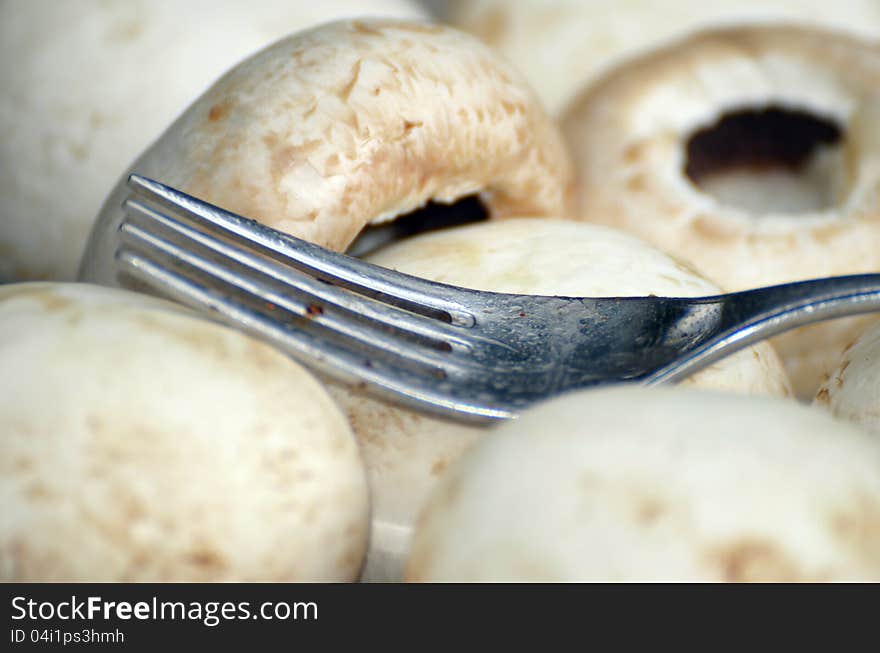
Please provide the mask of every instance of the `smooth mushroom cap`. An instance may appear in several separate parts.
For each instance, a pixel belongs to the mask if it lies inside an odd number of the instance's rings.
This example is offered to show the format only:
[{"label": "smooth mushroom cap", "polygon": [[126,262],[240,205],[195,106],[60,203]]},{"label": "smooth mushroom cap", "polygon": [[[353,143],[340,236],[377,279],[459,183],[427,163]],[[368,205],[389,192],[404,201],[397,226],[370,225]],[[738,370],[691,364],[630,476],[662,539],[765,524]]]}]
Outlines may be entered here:
[{"label": "smooth mushroom cap", "polygon": [[[696,296],[717,294],[718,288],[667,256],[631,236],[599,226],[559,219],[516,218],[447,230],[404,240],[369,257],[370,262],[437,281],[491,291],[576,296],[628,296],[647,295]],[[449,464],[455,461],[471,444],[483,436],[486,430],[438,420],[330,387],[331,392],[346,413],[361,444],[370,477],[373,500],[373,532],[365,575],[368,580],[398,580],[416,516],[427,496]],[[779,359],[769,345],[763,343],[721,361],[685,382],[696,387],[749,394],[786,396],[791,392]]]},{"label": "smooth mushroom cap", "polygon": [[442,479],[421,515],[407,568],[409,581],[876,581],[880,576],[880,531],[874,527],[880,512],[880,441],[817,410],[793,402],[664,388],[619,387],[575,393],[540,405],[482,439]]},{"label": "smooth mushroom cap", "polygon": [[575,95],[609,68],[631,57],[645,53],[698,30],[728,25],[793,23],[829,27],[872,38],[880,37],[880,5],[874,0],[840,0],[831,8],[826,0],[739,0],[733,1],[665,0],[659,3],[640,0],[553,0],[452,0],[447,17],[454,25],[471,32],[500,52],[522,70],[552,114],[560,114]]},{"label": "smooth mushroom cap", "polygon": [[4,581],[341,581],[356,579],[366,550],[369,525],[368,486],[357,444],[345,419],[323,388],[306,370],[270,347],[160,301],[120,291],[78,284],[29,283],[0,286],[0,519],[0,578]]},{"label": "smooth mushroom cap", "polygon": [[[562,137],[517,72],[474,38],[448,27],[426,23],[367,20],[336,22],[294,35],[258,53],[229,72],[183,114],[131,169],[280,230],[336,250],[344,250],[366,225],[387,221],[421,207],[430,200],[447,203],[478,192],[492,216],[523,213],[566,215],[573,195],[573,173]],[[124,177],[103,209],[95,234],[112,232],[125,190]],[[85,278],[101,277],[102,260],[93,260],[107,250],[99,240],[85,253]]]},{"label": "smooth mushroom cap", "polygon": [[[732,28],[702,33],[629,62],[610,72],[572,103],[562,122],[578,167],[581,214],[591,220],[624,229],[693,264],[702,273],[729,291],[817,277],[880,270],[880,94],[880,46],[830,32],[789,27]],[[797,148],[806,144],[805,159],[780,162],[793,176],[802,175],[801,190],[827,186],[827,203],[810,209],[773,205],[785,189],[777,177],[763,175],[766,162],[755,161],[749,176],[726,183],[720,199],[692,179],[694,160],[689,155],[690,138],[736,112],[771,109],[800,112],[828,123],[830,132],[839,129],[839,143],[813,147],[809,141],[791,143]],[[794,332],[777,340],[800,396],[812,397],[822,375],[834,365],[844,344],[865,325],[864,320]],[[723,160],[726,150],[720,146],[711,154]]]},{"label": "smooth mushroom cap", "polygon": [[880,325],[875,325],[847,347],[837,368],[823,384],[816,395],[815,404],[826,408],[837,417],[851,421],[874,433],[880,434]]},{"label": "smooth mushroom cap", "polygon": [[368,14],[418,20],[426,14],[416,3],[405,0],[325,0],[317,3],[300,0],[263,0],[251,4],[235,0],[64,0],[29,0],[25,2],[0,1],[0,78],[4,83],[0,105],[0,280],[73,279],[92,223],[120,174],[194,99],[231,66],[282,36],[325,21]]}]

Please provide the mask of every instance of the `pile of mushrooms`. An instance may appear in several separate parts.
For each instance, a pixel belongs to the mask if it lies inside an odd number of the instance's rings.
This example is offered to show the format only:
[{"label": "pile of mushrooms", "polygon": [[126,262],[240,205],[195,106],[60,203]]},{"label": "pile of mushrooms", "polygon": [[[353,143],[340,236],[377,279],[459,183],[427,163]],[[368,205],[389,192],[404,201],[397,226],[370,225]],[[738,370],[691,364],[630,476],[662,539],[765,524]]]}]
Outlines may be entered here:
[{"label": "pile of mushrooms", "polygon": [[[267,2],[240,16],[240,3],[115,2],[76,0],[58,8],[46,1],[0,7],[0,70],[11,90],[0,99],[0,332],[0,580],[29,581],[757,581],[880,580],[880,440],[880,332],[876,317],[824,324],[742,350],[672,388],[623,386],[575,392],[528,408],[518,419],[491,427],[466,426],[405,410],[317,376],[269,346],[174,303],[116,287],[107,239],[119,221],[128,175],[139,173],[277,229],[340,252],[356,252],[382,224],[397,223],[413,233],[362,255],[375,264],[445,283],[498,292],[575,296],[700,296],[816,276],[880,270],[880,43],[880,14],[872,2],[846,0],[829,20],[800,3],[671,3],[660,20],[638,3],[454,2],[431,20],[430,7],[400,0],[325,3]],[[454,224],[473,214],[475,223],[421,233],[436,210]],[[187,12],[207,17],[197,35],[185,30]]]}]

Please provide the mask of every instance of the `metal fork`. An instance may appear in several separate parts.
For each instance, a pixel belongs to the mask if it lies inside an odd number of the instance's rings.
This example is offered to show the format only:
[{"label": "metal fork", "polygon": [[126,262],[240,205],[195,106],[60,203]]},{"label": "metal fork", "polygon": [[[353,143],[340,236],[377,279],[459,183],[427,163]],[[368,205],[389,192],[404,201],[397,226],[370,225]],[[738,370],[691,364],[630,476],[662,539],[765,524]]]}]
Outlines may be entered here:
[{"label": "metal fork", "polygon": [[[665,383],[678,381],[746,346],[792,328],[817,321],[880,310],[880,273],[812,280],[711,297],[691,298],[646,297],[602,298],[531,296],[477,291],[433,282],[390,270],[302,241],[143,177],[132,174],[128,183],[130,193],[115,224],[97,224],[81,270],[81,279],[162,295],[212,315],[216,319],[263,339],[317,371],[404,406],[443,417],[475,423],[513,417],[530,404],[565,391],[611,382]],[[111,269],[91,262],[110,255]],[[107,239],[108,228],[118,236]]]}]

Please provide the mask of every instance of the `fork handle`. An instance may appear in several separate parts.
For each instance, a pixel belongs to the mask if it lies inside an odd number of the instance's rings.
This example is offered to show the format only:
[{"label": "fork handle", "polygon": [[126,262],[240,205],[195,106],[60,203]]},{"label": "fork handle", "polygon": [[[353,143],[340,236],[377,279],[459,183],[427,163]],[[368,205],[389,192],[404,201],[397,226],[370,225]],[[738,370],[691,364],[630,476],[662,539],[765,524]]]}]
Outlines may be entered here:
[{"label": "fork handle", "polygon": [[723,318],[725,328],[753,328],[759,331],[759,339],[763,339],[802,325],[820,321],[880,310],[880,274],[862,274],[815,279],[761,288],[730,294],[726,303]]},{"label": "fork handle", "polygon": [[820,321],[880,311],[880,274],[861,274],[816,279],[761,288],[705,299],[707,303],[721,302],[721,322],[718,334],[671,365],[652,374],[646,381],[651,384],[679,381],[738,350],[789,330]]}]

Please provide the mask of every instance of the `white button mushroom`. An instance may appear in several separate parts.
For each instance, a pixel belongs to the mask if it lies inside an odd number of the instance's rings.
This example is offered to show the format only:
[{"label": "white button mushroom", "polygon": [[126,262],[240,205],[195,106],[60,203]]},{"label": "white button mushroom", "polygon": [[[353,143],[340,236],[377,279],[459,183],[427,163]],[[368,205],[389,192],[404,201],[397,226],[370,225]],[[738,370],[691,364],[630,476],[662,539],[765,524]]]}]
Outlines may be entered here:
[{"label": "white button mushroom", "polygon": [[361,567],[370,525],[367,481],[356,442],[344,417],[318,382],[300,366],[274,350],[239,333],[195,317],[167,303],[124,292],[85,285],[29,283],[0,287],[0,581],[339,581],[356,579]]},{"label": "white button mushroom", "polygon": [[412,581],[847,581],[880,579],[880,441],[815,409],[792,402],[663,388],[618,388],[575,393],[541,405],[483,438],[444,476],[419,520],[406,575]]},{"label": "white button mushroom", "polygon": [[[647,295],[695,296],[717,294],[718,288],[657,250],[626,234],[590,224],[547,218],[519,218],[447,230],[404,240],[369,257],[373,263],[442,282],[492,291],[557,295],[630,296]],[[372,541],[364,577],[370,580],[399,580],[416,515],[428,494],[447,467],[486,431],[422,416],[330,387],[331,392],[346,411],[361,445],[370,476],[374,504]],[[765,343],[724,360],[685,382],[695,386],[742,393],[786,396],[789,392],[787,378],[773,349]]]},{"label": "white button mushroom", "polygon": [[[876,43],[816,29],[764,26],[706,31],[616,67],[576,99],[562,119],[578,168],[582,216],[586,219],[624,229],[689,262],[724,289],[732,291],[811,278],[880,270],[880,128],[880,48]],[[808,401],[837,360],[844,345],[867,325],[864,317],[793,330],[776,340],[798,395]]]},{"label": "white button mushroom", "polygon": [[[573,169],[560,133],[516,71],[475,38],[448,27],[426,23],[363,19],[329,24],[284,39],[236,66],[199,98],[134,164],[132,170],[280,230],[333,249],[344,250],[367,225],[388,221],[424,206],[430,200],[447,203],[479,193],[492,217],[516,214],[567,215],[573,198]],[[113,229],[126,188],[124,176],[106,203],[95,230],[97,237]],[[84,257],[86,279],[109,279],[99,254],[113,250],[96,241]]]},{"label": "white button mushroom", "polygon": [[0,161],[0,280],[73,279],[90,227],[105,197],[126,167],[194,99],[233,64],[284,35],[329,20],[370,14],[417,20],[425,11],[409,0],[263,0],[249,3],[238,0],[39,0],[2,1],[0,11]]},{"label": "white button mushroom", "polygon": [[835,416],[852,421],[872,432],[880,434],[880,326],[874,326],[863,334],[846,349],[838,366],[820,388],[815,399],[815,404],[828,408]]}]

